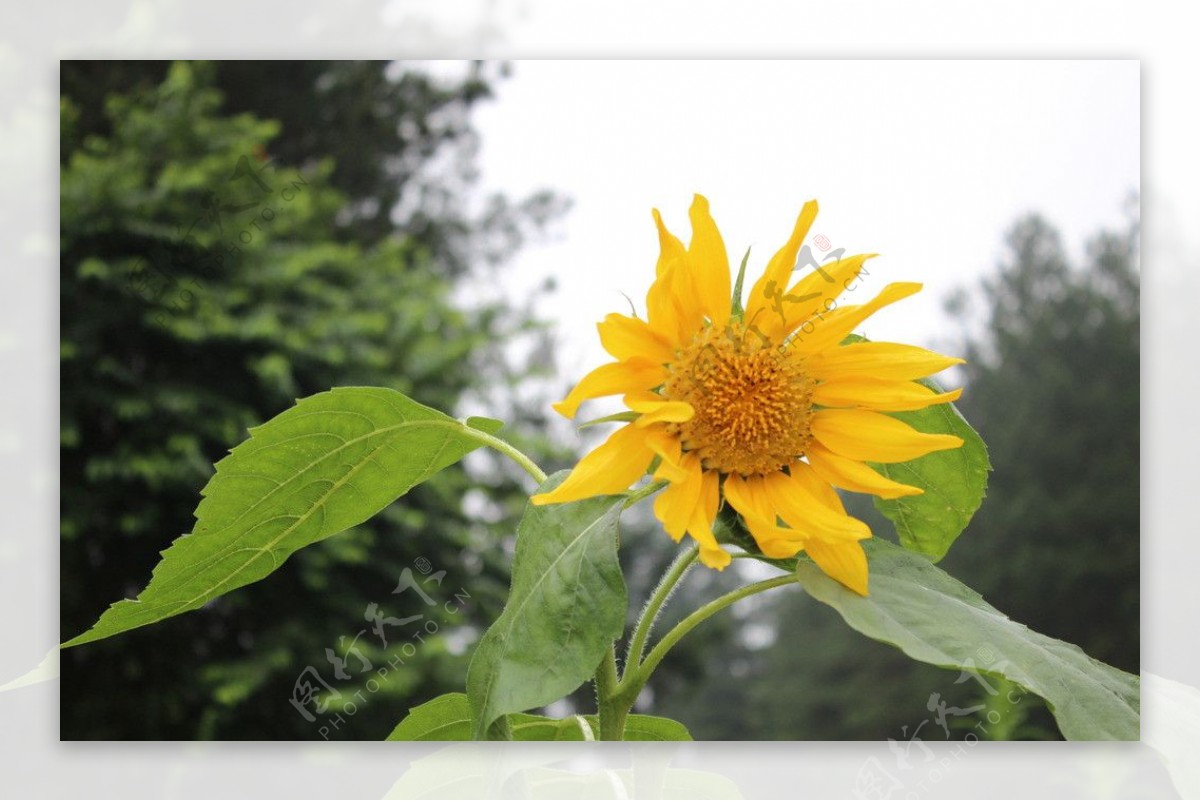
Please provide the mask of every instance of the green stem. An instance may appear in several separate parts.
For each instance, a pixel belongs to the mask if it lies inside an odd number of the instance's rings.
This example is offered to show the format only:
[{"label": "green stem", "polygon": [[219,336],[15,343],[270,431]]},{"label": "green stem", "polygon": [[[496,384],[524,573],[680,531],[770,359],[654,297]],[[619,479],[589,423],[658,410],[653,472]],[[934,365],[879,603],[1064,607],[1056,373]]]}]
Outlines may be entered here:
[{"label": "green stem", "polygon": [[651,595],[636,625],[626,656],[626,674],[637,668],[641,662],[645,646],[660,611],[678,583],[697,558],[699,551],[698,545],[694,544],[678,554]]},{"label": "green stem", "polygon": [[615,648],[611,645],[595,674],[595,680],[599,721],[599,739],[619,741],[623,739],[625,720],[631,705],[625,705],[616,695],[618,684]]},{"label": "green stem", "polygon": [[747,597],[781,586],[798,582],[798,577],[794,574],[788,574],[748,585],[711,601],[698,609],[678,624],[656,644],[642,664],[635,668],[628,668],[618,690],[618,698],[627,699],[630,707],[654,670],[674,645],[695,627],[718,612]]},{"label": "green stem", "polygon": [[[610,646],[604,658],[596,670],[594,678],[597,696],[597,708],[599,720],[599,740],[623,741],[626,718],[632,706],[632,701],[627,701],[618,694],[620,683],[616,661],[615,644]],[[624,508],[628,508],[662,488],[664,482],[653,482],[637,490],[630,491],[624,503]]]},{"label": "green stem", "polygon": [[469,437],[482,443],[507,456],[526,471],[540,485],[546,481],[547,476],[532,459],[509,443],[499,438],[464,424],[464,433]]}]

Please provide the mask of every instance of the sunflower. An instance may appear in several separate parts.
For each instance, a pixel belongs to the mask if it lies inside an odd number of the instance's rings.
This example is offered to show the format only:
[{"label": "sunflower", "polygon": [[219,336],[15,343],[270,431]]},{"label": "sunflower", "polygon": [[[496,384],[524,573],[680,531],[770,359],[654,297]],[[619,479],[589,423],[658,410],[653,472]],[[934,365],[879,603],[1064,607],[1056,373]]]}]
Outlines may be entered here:
[{"label": "sunflower", "polygon": [[655,499],[653,511],[677,543],[686,533],[698,542],[702,563],[720,571],[732,561],[712,532],[720,505],[726,501],[740,516],[763,555],[783,559],[804,552],[829,576],[866,596],[868,568],[861,541],[872,535],[867,525],[847,514],[835,488],[890,498],[920,494],[923,490],[887,479],[867,464],[904,462],[938,450],[961,447],[960,437],[921,433],[886,412],[919,409],[956,400],[962,390],[938,393],[915,381],[963,361],[904,344],[844,340],[871,314],[920,290],[918,283],[893,283],[862,305],[838,305],[838,296],[854,286],[870,254],[843,258],[791,283],[799,251],[817,213],[816,201],[804,204],[788,242],[773,256],[742,307],[739,289],[732,293],[730,265],[724,244],[705,198],[697,194],[689,212],[693,235],[687,248],[666,228],[657,209],[653,213],[660,244],[656,278],[647,294],[646,319],[613,313],[598,324],[601,343],[614,360],[587,374],[554,409],[571,418],[585,399],[621,394],[628,411],[616,417],[626,423],[580,461],[559,487],[531,498],[534,504],[560,503],[625,491],[649,470],[666,486]]}]

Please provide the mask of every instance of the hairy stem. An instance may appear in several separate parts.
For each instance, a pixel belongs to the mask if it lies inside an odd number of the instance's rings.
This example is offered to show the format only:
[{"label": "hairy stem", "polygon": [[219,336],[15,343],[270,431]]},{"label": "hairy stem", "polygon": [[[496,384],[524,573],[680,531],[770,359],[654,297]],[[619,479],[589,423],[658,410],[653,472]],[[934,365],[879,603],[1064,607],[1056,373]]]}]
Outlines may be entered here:
[{"label": "hairy stem", "polygon": [[539,486],[546,481],[547,476],[531,458],[506,441],[482,431],[464,425],[465,433],[468,437],[476,440],[507,456],[526,471],[536,481]]},{"label": "hairy stem", "polygon": [[698,556],[699,550],[698,545],[694,544],[677,555],[648,600],[636,625],[626,656],[626,674],[640,666],[645,646],[657,618],[663,606],[679,582]]},{"label": "hairy stem", "polygon": [[631,704],[625,704],[616,694],[618,685],[615,646],[610,646],[595,675],[595,680],[599,721],[599,740],[623,740],[625,721]]},{"label": "hairy stem", "polygon": [[630,707],[658,665],[674,645],[700,623],[738,601],[780,586],[796,583],[798,579],[795,574],[787,574],[742,587],[704,605],[680,622],[657,643],[640,666],[628,668],[618,690],[618,697],[627,700]]}]

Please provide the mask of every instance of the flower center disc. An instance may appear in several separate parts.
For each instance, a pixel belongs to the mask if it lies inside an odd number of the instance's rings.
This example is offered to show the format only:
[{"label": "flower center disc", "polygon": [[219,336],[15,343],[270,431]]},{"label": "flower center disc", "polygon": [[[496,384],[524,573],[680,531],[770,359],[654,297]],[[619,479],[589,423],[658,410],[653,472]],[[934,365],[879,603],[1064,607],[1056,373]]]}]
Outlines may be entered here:
[{"label": "flower center disc", "polygon": [[697,452],[705,468],[749,476],[774,473],[804,454],[810,436],[812,381],[771,342],[755,331],[747,331],[743,323],[735,322],[723,329],[707,329],[699,333],[669,366],[670,375],[664,387],[664,395],[671,400],[686,401],[696,410],[693,419],[671,426],[679,433],[684,450]]}]

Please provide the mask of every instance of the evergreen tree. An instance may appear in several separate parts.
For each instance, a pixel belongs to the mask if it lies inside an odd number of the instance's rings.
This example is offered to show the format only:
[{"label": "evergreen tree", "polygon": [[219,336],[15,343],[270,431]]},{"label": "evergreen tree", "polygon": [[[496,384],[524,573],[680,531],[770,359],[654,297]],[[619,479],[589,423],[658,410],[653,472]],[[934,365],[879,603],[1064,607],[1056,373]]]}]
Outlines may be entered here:
[{"label": "evergreen tree", "polygon": [[[964,367],[967,390],[959,406],[988,442],[994,468],[984,506],[945,561],[947,570],[985,595],[996,607],[1040,632],[1077,644],[1094,657],[1131,672],[1139,672],[1140,456],[1139,228],[1133,220],[1124,231],[1102,232],[1090,242],[1085,266],[1070,265],[1057,232],[1043,218],[1031,216],[1016,223],[1008,238],[1010,255],[995,277],[983,283],[983,333],[968,339]],[[971,311],[978,299],[960,295],[950,305],[964,321],[973,322]]]},{"label": "evergreen tree", "polygon": [[[497,199],[473,217],[470,108],[489,91],[483,67],[451,84],[389,64],[70,62],[62,70],[61,317],[62,632],[64,639],[86,629],[110,603],[140,591],[166,545],[193,526],[192,512],[217,460],[246,437],[246,430],[289,408],[296,399],[340,385],[385,385],[452,414],[489,405],[488,413],[516,422],[510,435],[543,458],[553,455],[538,436],[544,402],[521,401],[503,389],[547,366],[514,363],[506,346],[517,338],[544,339],[545,327],[499,298],[466,308],[455,293],[470,281],[494,281],[498,264],[564,205],[546,192],[517,204]],[[62,732],[63,739],[316,739],[320,726],[289,704],[298,676],[310,664],[347,700],[370,678],[350,648],[377,667],[395,659],[410,630],[392,629],[387,649],[372,635],[370,612],[399,621],[422,611],[416,594],[393,594],[405,568],[447,572],[426,593],[446,603],[461,589],[470,595],[454,625],[426,639],[329,739],[380,739],[412,705],[463,685],[466,646],[497,613],[508,588],[503,532],[511,532],[524,501],[524,475],[482,453],[472,473],[447,469],[368,523],[302,551],[270,577],[167,623],[63,653]],[[460,179],[450,181],[429,168],[435,161]]]}]

